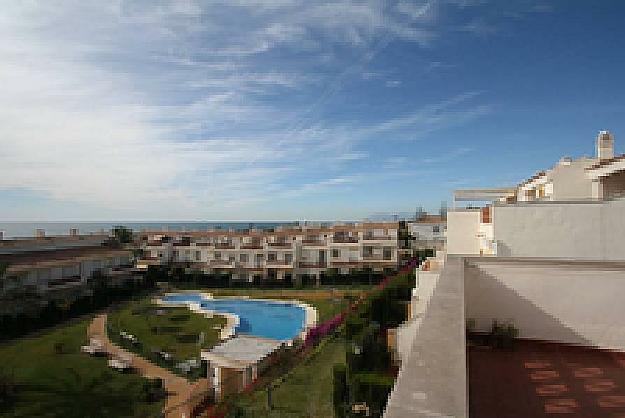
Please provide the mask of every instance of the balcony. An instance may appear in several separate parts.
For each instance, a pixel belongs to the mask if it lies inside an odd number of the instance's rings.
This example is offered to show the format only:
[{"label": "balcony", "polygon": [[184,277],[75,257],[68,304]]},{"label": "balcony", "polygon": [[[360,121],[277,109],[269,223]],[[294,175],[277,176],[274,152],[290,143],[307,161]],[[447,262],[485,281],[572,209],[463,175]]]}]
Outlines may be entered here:
[{"label": "balcony", "polygon": [[284,248],[290,248],[292,247],[292,243],[290,242],[268,242],[267,245],[271,247]]},{"label": "balcony", "polygon": [[324,246],[326,245],[325,241],[317,239],[306,239],[301,241],[304,246]]},{"label": "balcony", "polygon": [[240,249],[252,250],[257,249],[263,249],[262,243],[258,242],[259,243],[250,243],[242,244],[240,247]]},{"label": "balcony", "polygon": [[215,243],[214,245],[215,249],[235,249],[235,247],[233,243]]},{"label": "balcony", "polygon": [[235,266],[235,262],[227,260],[212,260],[209,262],[209,266],[215,268],[232,268]]},{"label": "balcony", "polygon": [[300,268],[326,268],[327,266],[327,264],[325,263],[313,262],[300,262],[299,265]]},{"label": "balcony", "polygon": [[347,243],[349,244],[354,243],[358,243],[359,241],[360,240],[356,237],[344,236],[336,236],[334,237],[333,238],[333,243]]},{"label": "balcony", "polygon": [[363,240],[368,241],[388,241],[396,239],[396,237],[390,236],[377,236],[369,235],[363,237]]},{"label": "balcony", "polygon": [[294,266],[293,265],[292,261],[280,260],[267,260],[264,264],[268,267],[288,267],[292,268]]},{"label": "balcony", "polygon": [[363,255],[362,260],[367,262],[374,261],[396,262],[396,258],[390,257],[386,257],[378,255]]}]

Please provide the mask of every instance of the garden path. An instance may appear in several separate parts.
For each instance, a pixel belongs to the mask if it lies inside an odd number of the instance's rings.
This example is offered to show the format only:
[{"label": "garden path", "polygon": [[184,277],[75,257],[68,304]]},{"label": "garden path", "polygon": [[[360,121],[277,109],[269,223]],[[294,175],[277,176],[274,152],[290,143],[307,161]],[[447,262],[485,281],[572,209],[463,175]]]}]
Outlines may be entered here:
[{"label": "garden path", "polygon": [[107,314],[99,314],[93,320],[88,329],[88,337],[98,339],[102,342],[107,353],[112,356],[120,356],[127,357],[132,359],[132,367],[140,374],[145,377],[154,378],[161,378],[168,395],[163,412],[166,418],[191,418],[191,410],[200,397],[201,393],[205,393],[209,388],[210,383],[208,379],[200,379],[194,382],[191,382],[184,378],[176,375],[170,371],[154,364],[147,360],[135,354],[121,348],[111,342],[106,332]]}]

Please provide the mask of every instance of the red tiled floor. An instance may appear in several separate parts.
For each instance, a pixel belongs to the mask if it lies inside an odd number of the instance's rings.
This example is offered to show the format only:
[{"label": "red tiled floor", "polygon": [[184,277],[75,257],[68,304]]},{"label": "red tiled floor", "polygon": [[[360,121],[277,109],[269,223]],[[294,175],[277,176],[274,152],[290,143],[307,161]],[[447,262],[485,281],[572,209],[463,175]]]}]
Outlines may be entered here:
[{"label": "red tiled floor", "polygon": [[625,418],[625,354],[571,346],[531,341],[519,341],[513,351],[493,350],[482,347],[468,347],[469,416],[480,418],[560,418]]}]

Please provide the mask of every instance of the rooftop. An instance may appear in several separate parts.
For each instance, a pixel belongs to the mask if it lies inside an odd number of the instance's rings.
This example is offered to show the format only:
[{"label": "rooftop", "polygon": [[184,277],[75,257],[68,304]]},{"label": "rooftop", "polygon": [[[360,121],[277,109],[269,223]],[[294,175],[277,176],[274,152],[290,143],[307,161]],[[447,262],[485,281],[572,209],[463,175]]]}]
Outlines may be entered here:
[{"label": "rooftop", "polygon": [[37,268],[52,267],[89,259],[95,259],[105,257],[110,257],[127,255],[131,252],[128,250],[112,249],[107,247],[96,246],[94,247],[86,247],[45,251],[24,252],[13,254],[0,254],[0,262],[8,262],[10,266],[7,272],[12,273],[32,268]]},{"label": "rooftop", "polygon": [[479,347],[468,347],[469,415],[483,418],[570,417],[625,417],[625,353],[607,351],[561,344],[522,340],[517,342],[514,349],[509,351],[491,350]]},{"label": "rooftop", "polygon": [[242,335],[240,335],[228,340],[208,351],[202,352],[202,359],[210,361],[226,367],[244,367],[250,364],[256,363],[266,357],[282,345],[282,341]]}]

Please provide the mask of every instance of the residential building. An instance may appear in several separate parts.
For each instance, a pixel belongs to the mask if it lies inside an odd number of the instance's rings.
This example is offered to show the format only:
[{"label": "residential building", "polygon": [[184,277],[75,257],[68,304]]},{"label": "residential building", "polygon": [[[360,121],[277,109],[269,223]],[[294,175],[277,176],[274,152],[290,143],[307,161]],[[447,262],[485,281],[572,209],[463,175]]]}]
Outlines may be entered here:
[{"label": "residential building", "polygon": [[[553,168],[540,173],[512,188],[456,191],[454,201],[486,201],[487,205],[456,208],[448,213],[447,253],[421,266],[416,273],[412,318],[397,330],[397,349],[401,362],[400,372],[387,406],[385,417],[477,416],[484,417],[548,417],[556,415],[610,417],[625,413],[625,311],[621,302],[625,289],[625,246],[621,238],[625,234],[624,155],[613,157],[613,135],[602,130],[597,139],[597,153],[595,158],[563,159]],[[496,335],[494,321],[518,331],[515,350],[486,349],[484,341],[492,342]]]},{"label": "residential building", "polygon": [[183,265],[197,269],[206,274],[216,274],[227,273],[235,280],[252,282],[255,278],[263,280],[313,280],[318,282],[323,275],[333,272],[344,274],[357,270],[369,269],[374,272],[380,272],[397,269],[398,263],[398,222],[379,222],[375,223],[364,223],[287,227],[280,227],[273,230],[217,230],[197,232],[169,232],[157,231],[141,233],[141,247],[144,254],[137,266],[144,269],[151,265]]},{"label": "residential building", "polygon": [[483,208],[456,208],[448,214],[449,229],[447,250],[449,254],[473,254],[528,257],[549,257],[618,260],[625,260],[625,246],[620,238],[625,231],[622,213],[625,203],[621,197],[625,196],[625,155],[614,156],[614,136],[606,131],[601,131],[596,138],[596,157],[584,157],[577,159],[563,158],[552,168],[538,173],[514,188],[461,191],[455,191],[455,200],[493,200]]},{"label": "residential building", "polygon": [[445,244],[446,238],[447,223],[446,216],[425,214],[423,214],[413,221],[407,221],[408,232],[412,238],[412,249],[429,249],[442,250]]},{"label": "residential building", "polygon": [[0,239],[0,262],[5,266],[4,273],[0,282],[0,295],[6,296],[16,292],[29,292],[39,295],[43,300],[58,298],[69,300],[79,296],[87,289],[86,284],[97,272],[106,276],[111,283],[122,282],[131,277],[132,259],[132,251],[112,248],[105,244],[108,239],[108,235],[80,235],[76,233],[71,235],[46,237],[44,233],[40,233],[38,238]]}]

